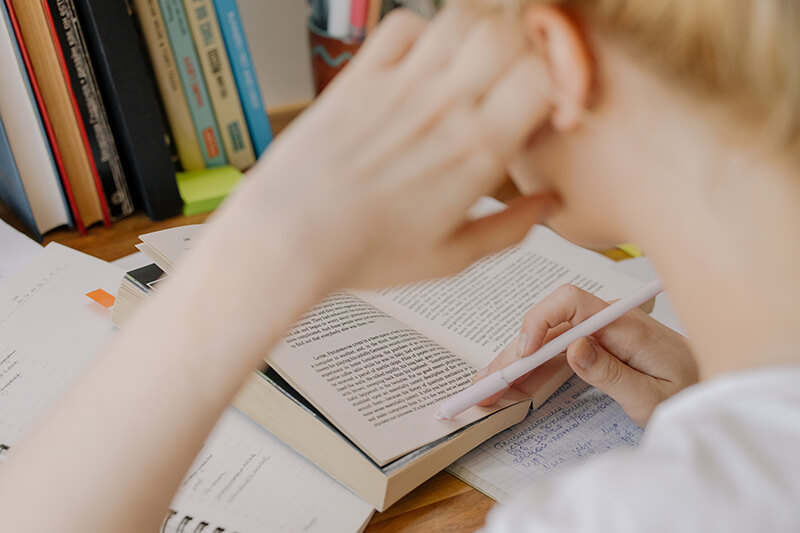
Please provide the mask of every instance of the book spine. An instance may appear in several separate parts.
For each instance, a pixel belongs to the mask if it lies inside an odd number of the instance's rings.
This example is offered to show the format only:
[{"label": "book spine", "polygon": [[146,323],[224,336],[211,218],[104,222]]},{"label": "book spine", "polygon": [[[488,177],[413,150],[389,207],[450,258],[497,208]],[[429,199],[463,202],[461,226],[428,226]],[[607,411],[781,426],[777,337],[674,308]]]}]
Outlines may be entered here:
[{"label": "book spine", "polygon": [[41,241],[42,237],[36,222],[32,208],[22,182],[9,142],[3,122],[0,116],[0,198],[19,218],[24,225]]},{"label": "book spine", "polygon": [[3,20],[0,26],[0,71],[6,74],[0,78],[0,114],[5,122],[10,146],[24,189],[32,193],[26,195],[34,218],[37,232],[43,233],[59,226],[72,224],[68,204],[53,157],[27,72],[6,7],[0,1],[0,16]]},{"label": "book spine", "polygon": [[236,0],[214,0],[217,15],[241,102],[256,156],[261,156],[273,138],[273,134],[263,101],[261,92],[249,48],[246,39]]},{"label": "book spine", "polygon": [[32,62],[23,38],[21,29],[12,0],[5,0],[6,8],[28,76],[34,96],[38,106],[43,125],[49,141],[54,161],[60,177],[63,189],[70,207],[75,225],[81,235],[86,235],[86,228],[77,206],[77,200],[68,177],[64,160],[46,107],[41,89],[36,78]]},{"label": "book spine", "polygon": [[[64,102],[69,104],[73,114],[73,128],[77,135],[77,142],[73,146],[73,150],[77,153],[79,145],[83,149],[82,160],[84,166],[88,171],[87,186],[89,181],[100,211],[100,217],[105,226],[110,226],[110,218],[108,205],[106,200],[98,170],[95,163],[87,133],[86,127],[79,109],[77,99],[71,83],[64,54],[59,41],[55,33],[54,23],[45,0],[41,0],[39,7],[43,23],[43,30],[40,34],[43,40],[50,36],[49,44],[56,66],[61,70],[60,90],[66,90],[66,98]],[[51,68],[49,65],[42,68]]]},{"label": "book spine", "polygon": [[74,0],[100,89],[104,97],[110,122],[124,168],[135,199],[151,219],[160,219],[179,214],[182,206],[175,179],[175,167],[170,149],[170,137],[165,126],[157,93],[147,66],[144,52],[139,46],[139,40],[131,13],[125,1],[91,0]]},{"label": "book spine", "polygon": [[144,38],[154,70],[156,79],[176,146],[181,165],[186,170],[203,170],[206,165],[199,139],[195,132],[193,120],[175,61],[175,57],[167,36],[163,17],[157,0],[134,0],[133,4]]},{"label": "book spine", "polygon": [[86,141],[101,184],[100,191],[105,198],[111,220],[117,220],[133,213],[134,207],[102,98],[100,93],[83,34],[72,0],[45,0],[45,5],[54,39],[61,53],[62,65],[65,69],[65,77],[70,84],[75,98],[77,109],[83,121]]},{"label": "book spine", "polygon": [[255,154],[245,120],[240,99],[235,84],[231,67],[222,39],[221,31],[212,0],[183,0],[204,75],[228,160],[230,164],[241,170],[247,170],[255,161]]},{"label": "book spine", "polygon": [[206,84],[200,71],[199,59],[192,38],[182,0],[159,0],[166,30],[183,86],[207,167],[222,166],[228,162],[224,152],[220,134],[211,105]]}]

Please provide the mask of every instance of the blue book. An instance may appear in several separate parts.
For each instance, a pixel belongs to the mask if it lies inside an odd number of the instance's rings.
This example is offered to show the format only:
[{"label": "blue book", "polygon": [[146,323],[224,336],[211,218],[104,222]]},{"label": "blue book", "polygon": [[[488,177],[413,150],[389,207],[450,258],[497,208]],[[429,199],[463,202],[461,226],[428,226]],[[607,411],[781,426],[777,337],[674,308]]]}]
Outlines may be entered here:
[{"label": "blue book", "polygon": [[159,0],[166,30],[180,76],[200,144],[206,166],[213,167],[226,165],[227,161],[205,81],[182,0]]},{"label": "blue book", "polygon": [[[63,225],[73,226],[69,204],[62,186],[36,99],[6,5],[0,1],[0,52],[3,56],[0,60],[4,78],[0,86],[0,108],[6,113],[0,121],[0,199],[13,210],[23,224],[40,240],[42,233]],[[14,157],[13,144],[19,149],[18,155]],[[30,197],[26,189],[26,184],[34,195]],[[8,138],[7,127],[12,134],[12,139]]]},{"label": "blue book", "polygon": [[0,198],[19,218],[26,227],[35,234],[36,238],[41,241],[42,237],[36,224],[33,213],[21,180],[1,118],[0,119]]},{"label": "blue book", "polygon": [[256,155],[260,156],[272,140],[273,134],[266,112],[253,64],[252,59],[246,40],[236,0],[214,0],[217,15],[239,94],[242,106]]}]

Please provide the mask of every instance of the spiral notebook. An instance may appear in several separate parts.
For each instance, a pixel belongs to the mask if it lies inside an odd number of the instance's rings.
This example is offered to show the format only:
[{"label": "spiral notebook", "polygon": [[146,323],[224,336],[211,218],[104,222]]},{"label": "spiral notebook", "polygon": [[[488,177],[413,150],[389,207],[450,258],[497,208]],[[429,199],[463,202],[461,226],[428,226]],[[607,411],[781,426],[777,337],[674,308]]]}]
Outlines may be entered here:
[{"label": "spiral notebook", "polygon": [[[122,269],[52,242],[30,262],[0,285],[0,456],[7,455],[87,366],[114,333],[109,310],[90,300],[85,294],[99,288],[114,295],[124,273]],[[185,478],[162,525],[163,532],[244,533],[254,531],[354,532],[363,528],[373,512],[371,507],[231,407],[224,413]]]}]

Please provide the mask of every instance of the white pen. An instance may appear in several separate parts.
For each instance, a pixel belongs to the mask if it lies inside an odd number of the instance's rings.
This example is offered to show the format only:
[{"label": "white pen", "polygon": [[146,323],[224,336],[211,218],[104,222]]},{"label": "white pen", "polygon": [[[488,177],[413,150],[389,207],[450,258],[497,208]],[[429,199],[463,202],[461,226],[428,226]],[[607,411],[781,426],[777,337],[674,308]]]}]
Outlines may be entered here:
[{"label": "white pen", "polygon": [[451,420],[464,411],[497,393],[506,389],[516,380],[558,355],[565,352],[570,344],[581,338],[589,336],[620,318],[626,313],[650,300],[663,290],[660,283],[656,280],[612,304],[547,343],[531,355],[521,359],[498,371],[494,372],[443,402],[435,415],[438,420]]}]

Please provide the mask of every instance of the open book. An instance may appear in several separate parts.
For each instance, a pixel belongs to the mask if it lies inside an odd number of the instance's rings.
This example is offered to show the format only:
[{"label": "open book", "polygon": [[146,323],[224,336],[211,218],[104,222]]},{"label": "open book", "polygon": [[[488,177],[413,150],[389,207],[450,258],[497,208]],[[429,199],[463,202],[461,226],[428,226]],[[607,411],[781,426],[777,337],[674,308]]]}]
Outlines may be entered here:
[{"label": "open book", "polygon": [[[254,376],[243,388],[233,404],[381,510],[487,438],[524,419],[530,407],[542,404],[572,373],[561,358],[542,366],[524,390],[513,390],[493,408],[474,407],[450,422],[433,418],[440,401],[470,385],[473,374],[488,364],[517,335],[524,312],[562,284],[574,284],[605,299],[618,298],[636,289],[641,283],[609,269],[606,259],[568,243],[542,227],[537,229],[520,245],[479,261],[454,277],[376,291],[338,291],[309,311],[274,349],[267,359],[270,369]],[[202,226],[192,226],[142,236],[143,250],[170,272],[202,232]],[[134,271],[127,276],[128,292],[152,293],[152,279],[135,279]]]}]

